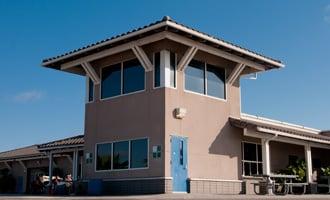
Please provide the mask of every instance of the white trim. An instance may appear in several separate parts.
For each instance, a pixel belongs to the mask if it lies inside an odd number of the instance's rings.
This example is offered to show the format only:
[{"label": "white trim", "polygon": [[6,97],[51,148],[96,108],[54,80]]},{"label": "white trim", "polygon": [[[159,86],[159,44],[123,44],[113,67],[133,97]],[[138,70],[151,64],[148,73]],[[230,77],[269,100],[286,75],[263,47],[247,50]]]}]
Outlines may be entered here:
[{"label": "white trim", "polygon": [[307,170],[306,168],[306,179],[307,183],[312,183],[313,181],[312,175],[313,176],[312,159],[311,146],[308,144],[307,143],[304,147],[305,154],[306,166]]},{"label": "white trim", "polygon": [[222,182],[234,182],[241,183],[245,181],[239,180],[233,180],[219,179],[215,179],[199,178],[188,178],[188,180],[193,181],[207,181]]},{"label": "white trim", "polygon": [[266,124],[279,126],[292,129],[310,133],[314,134],[318,134],[322,131],[317,129],[302,126],[300,125],[284,122],[267,118],[257,116],[243,113],[241,113],[241,118],[247,120],[261,123]]},{"label": "white trim", "polygon": [[[84,147],[84,144],[80,144],[78,145],[70,145],[60,146],[54,147],[40,148],[37,150],[42,151],[53,151],[53,153],[71,152],[73,151],[72,148],[75,148]],[[83,149],[78,149],[81,150]]]},{"label": "white trim", "polygon": [[326,144],[330,144],[330,141],[328,141],[316,138],[312,138],[307,136],[298,135],[287,133],[280,131],[269,129],[267,128],[257,127],[257,131],[259,132],[268,133],[281,136],[292,138],[308,141],[310,141],[318,143]]}]

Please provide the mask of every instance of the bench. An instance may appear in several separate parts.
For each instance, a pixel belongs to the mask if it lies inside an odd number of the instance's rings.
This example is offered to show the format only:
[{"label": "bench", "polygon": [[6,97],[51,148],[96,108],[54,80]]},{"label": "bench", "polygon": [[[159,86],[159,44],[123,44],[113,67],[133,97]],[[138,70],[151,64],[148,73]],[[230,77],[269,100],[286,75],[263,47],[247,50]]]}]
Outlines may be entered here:
[{"label": "bench", "polygon": [[[308,183],[285,183],[288,187],[289,188],[289,192],[292,194],[299,194],[301,195],[306,193],[306,188],[308,185]],[[302,188],[302,192],[300,193],[295,193],[293,190],[293,188]]]}]

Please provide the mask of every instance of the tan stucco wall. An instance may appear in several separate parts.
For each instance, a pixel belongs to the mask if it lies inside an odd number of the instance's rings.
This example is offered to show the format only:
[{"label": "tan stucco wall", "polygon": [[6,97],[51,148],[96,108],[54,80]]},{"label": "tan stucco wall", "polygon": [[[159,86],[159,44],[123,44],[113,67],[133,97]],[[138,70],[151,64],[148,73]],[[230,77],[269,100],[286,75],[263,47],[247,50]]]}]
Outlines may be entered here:
[{"label": "tan stucco wall", "polygon": [[[171,171],[170,160],[171,153],[170,146],[170,135],[180,135],[188,137],[188,169],[189,177],[194,178],[226,179],[233,180],[241,179],[241,152],[242,130],[233,127],[228,123],[228,118],[231,114],[236,116],[240,112],[238,95],[239,91],[239,87],[235,88],[228,87],[227,94],[228,99],[225,101],[183,91],[183,72],[178,72],[178,89],[166,89],[166,149],[166,176],[171,176],[170,169]],[[187,115],[183,120],[175,119],[172,114],[174,109],[180,107],[187,109]]]},{"label": "tan stucco wall", "polygon": [[284,169],[288,166],[289,162],[289,155],[296,156],[300,159],[304,159],[305,158],[304,151],[304,147],[305,146],[286,143],[271,141],[270,144],[270,158],[271,168],[271,172],[276,172],[279,170]]},{"label": "tan stucco wall", "polygon": [[[147,72],[146,77],[146,91],[106,100],[99,100],[99,84],[95,88],[95,102],[86,104],[85,127],[85,153],[93,153],[93,164],[84,164],[84,178],[124,178],[165,176],[170,178],[170,135],[174,134],[188,136],[188,153],[189,177],[196,178],[211,178],[236,180],[241,178],[241,152],[242,130],[232,127],[228,121],[228,116],[240,116],[240,89],[239,82],[235,82],[232,86],[227,85],[227,100],[221,100],[183,91],[183,72],[177,72],[177,89],[166,88],[153,89],[153,72]],[[149,169],[143,170],[129,170],[105,172],[95,172],[95,144],[101,142],[132,139],[140,137],[149,137],[150,141],[149,148]],[[177,53],[180,60],[187,47],[178,45],[174,42],[162,41],[144,47],[148,57],[152,59],[152,53],[166,48]],[[236,64],[231,62],[199,51],[194,58],[219,66],[227,68],[227,77]],[[101,67],[116,63],[119,61],[134,58],[132,52],[128,51],[92,63],[98,73]],[[152,146],[162,144],[163,155],[162,159],[154,160],[151,153]],[[187,108],[187,117],[182,120],[174,119],[173,110],[178,107]]]}]

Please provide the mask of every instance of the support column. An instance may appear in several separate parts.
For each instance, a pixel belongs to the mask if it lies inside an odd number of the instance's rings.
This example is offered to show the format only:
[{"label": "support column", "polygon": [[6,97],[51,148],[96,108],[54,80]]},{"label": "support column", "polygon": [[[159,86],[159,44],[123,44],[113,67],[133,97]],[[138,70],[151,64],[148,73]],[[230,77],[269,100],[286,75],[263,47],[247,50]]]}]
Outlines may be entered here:
[{"label": "support column", "polygon": [[163,87],[170,87],[170,53],[168,50],[161,50],[160,53],[160,86]]},{"label": "support column", "polygon": [[263,168],[263,174],[268,175],[270,175],[270,155],[269,140],[265,139],[262,139],[262,152]]},{"label": "support column", "polygon": [[50,152],[49,155],[49,174],[48,172],[49,178],[49,186],[52,186],[52,180],[53,172],[52,174],[53,170],[53,153]]},{"label": "support column", "polygon": [[78,156],[78,152],[76,149],[73,153],[72,166],[72,177],[73,181],[76,181],[77,179],[77,175],[78,169],[77,171]]},{"label": "support column", "polygon": [[305,152],[306,168],[307,166],[306,173],[306,179],[307,183],[311,183],[313,182],[312,175],[313,171],[312,173],[312,162],[311,147],[308,143],[306,146],[305,144]]}]

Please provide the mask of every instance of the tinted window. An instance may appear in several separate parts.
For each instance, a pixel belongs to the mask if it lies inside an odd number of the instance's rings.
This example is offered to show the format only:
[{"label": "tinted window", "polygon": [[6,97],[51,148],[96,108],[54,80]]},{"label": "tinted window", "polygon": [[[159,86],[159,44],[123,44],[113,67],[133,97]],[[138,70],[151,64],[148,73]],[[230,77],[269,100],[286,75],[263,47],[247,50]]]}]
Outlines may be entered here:
[{"label": "tinted window", "polygon": [[154,68],[155,66],[154,73],[154,87],[159,87],[160,85],[160,53],[158,52],[159,53],[155,53]]},{"label": "tinted window", "polygon": [[220,98],[225,99],[225,70],[221,68],[213,66],[208,64],[207,67],[207,95],[208,95]]},{"label": "tinted window", "polygon": [[256,154],[257,156],[256,144],[246,143],[244,143],[244,160],[253,161],[257,161],[257,159]]},{"label": "tinted window", "polygon": [[94,85],[93,81],[89,78],[88,89],[89,90],[88,93],[88,100],[89,102],[93,101],[94,91]]},{"label": "tinted window", "polygon": [[115,64],[117,65],[110,66],[102,69],[102,83],[101,94],[101,98],[104,98],[116,96],[121,94],[121,64]]},{"label": "tinted window", "polygon": [[176,60],[175,53],[171,52],[170,55],[170,86],[172,87],[176,87]]},{"label": "tinted window", "polygon": [[145,73],[144,69],[141,65],[137,59],[135,59],[130,61],[124,62],[123,75],[123,92],[124,94],[141,90],[144,90],[145,80]]},{"label": "tinted window", "polygon": [[205,94],[204,79],[204,64],[205,63],[193,60],[192,60],[186,68],[185,71],[185,89],[203,94]]},{"label": "tinted window", "polygon": [[128,163],[129,145],[128,147],[129,142],[128,141],[125,141],[121,142],[117,142],[113,144],[113,169],[128,169]]},{"label": "tinted window", "polygon": [[141,139],[137,140],[132,140],[131,143],[131,147],[130,164],[130,168],[143,168],[148,166],[148,140],[146,139]]},{"label": "tinted window", "polygon": [[111,168],[111,161],[112,149],[111,151],[112,145],[110,144],[98,144],[97,147],[97,157],[96,170],[110,170]]}]

